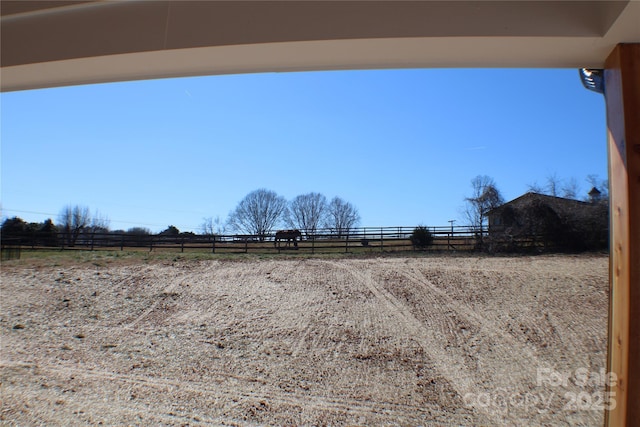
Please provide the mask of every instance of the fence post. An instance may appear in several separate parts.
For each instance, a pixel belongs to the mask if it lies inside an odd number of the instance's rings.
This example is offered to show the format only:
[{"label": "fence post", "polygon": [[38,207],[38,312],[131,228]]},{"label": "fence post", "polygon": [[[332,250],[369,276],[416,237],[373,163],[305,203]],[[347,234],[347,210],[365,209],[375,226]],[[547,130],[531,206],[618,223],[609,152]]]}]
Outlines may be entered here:
[{"label": "fence post", "polygon": [[384,240],[383,235],[384,237],[383,227],[381,227],[380,230],[380,249],[382,253],[383,251],[383,242]]},{"label": "fence post", "polygon": [[348,230],[347,232],[345,242],[345,253],[348,253],[348,249],[349,235]]},{"label": "fence post", "polygon": [[181,253],[184,253],[184,240],[185,240],[184,236],[182,236],[181,241]]},{"label": "fence post", "polygon": [[150,241],[150,252],[152,252],[153,248],[153,236],[151,236]]},{"label": "fence post", "polygon": [[213,240],[212,245],[212,253],[215,253],[215,244],[216,238],[214,235],[212,239]]}]

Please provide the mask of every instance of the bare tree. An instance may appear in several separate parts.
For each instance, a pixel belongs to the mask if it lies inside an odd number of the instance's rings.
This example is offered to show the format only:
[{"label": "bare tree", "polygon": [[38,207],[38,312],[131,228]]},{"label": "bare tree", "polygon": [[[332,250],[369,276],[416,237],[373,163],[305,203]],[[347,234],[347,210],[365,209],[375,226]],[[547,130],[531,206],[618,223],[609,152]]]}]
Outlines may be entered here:
[{"label": "bare tree", "polygon": [[92,248],[95,241],[95,236],[100,233],[105,234],[109,232],[109,228],[110,220],[105,216],[96,211],[92,216],[91,214],[90,222],[82,233],[87,235],[91,242]]},{"label": "bare tree", "polygon": [[92,233],[99,233],[103,232],[105,233],[109,231],[110,219],[106,216],[101,214],[101,213],[97,211],[92,215],[90,217],[90,222],[87,228]]},{"label": "bare tree", "polygon": [[226,230],[224,225],[218,215],[214,218],[212,217],[204,218],[202,223],[200,227],[202,234],[206,236],[212,236],[224,234]]},{"label": "bare tree", "polygon": [[289,209],[289,214],[287,222],[290,227],[305,230],[307,235],[312,234],[319,228],[325,219],[327,212],[328,204],[325,196],[319,193],[312,192],[304,195],[299,195],[290,202]]},{"label": "bare tree", "polygon": [[[580,187],[575,177],[572,177],[564,180],[559,178],[556,173],[554,173],[547,176],[546,181],[546,185],[543,187],[535,183],[528,186],[530,191],[557,197],[562,197],[572,199],[579,199]],[[586,181],[589,183],[590,189],[595,188],[600,192],[602,200],[608,198],[608,180],[600,180],[597,175],[591,175],[586,176]],[[584,199],[589,201],[589,196],[585,195]]]},{"label": "bare tree", "polygon": [[548,175],[546,179],[546,186],[541,186],[536,183],[528,185],[529,191],[556,197],[562,197],[572,199],[577,199],[580,191],[580,186],[574,177],[567,179],[562,179],[558,177],[557,173],[553,173]]},{"label": "bare tree", "polygon": [[360,217],[358,211],[351,203],[345,201],[338,197],[334,197],[329,204],[327,210],[327,216],[325,222],[326,227],[332,230],[339,238],[348,233],[349,229],[359,225]]},{"label": "bare tree", "polygon": [[89,207],[77,205],[67,205],[60,211],[58,222],[58,228],[62,230],[64,234],[64,238],[69,246],[74,246],[81,235],[88,235],[92,240],[96,233],[107,233],[109,230],[110,221],[108,217],[99,213],[97,210],[95,214],[91,214]]},{"label": "bare tree", "polygon": [[213,219],[212,217],[208,217],[203,219],[203,223],[200,226],[201,233],[206,236],[211,236],[215,235],[215,228],[214,224]]},{"label": "bare tree", "polygon": [[487,175],[482,176],[478,175],[471,181],[472,189],[472,196],[465,198],[466,206],[464,213],[469,224],[477,230],[481,231],[484,226],[487,222],[487,213],[491,210],[498,207],[504,203],[504,199],[497,188],[493,179]]},{"label": "bare tree", "polygon": [[579,185],[575,177],[569,179],[564,181],[561,188],[562,193],[562,197],[570,199],[577,199],[580,190]]},{"label": "bare tree", "polygon": [[239,232],[243,232],[257,235],[261,241],[264,240],[266,234],[270,232],[285,218],[287,210],[287,202],[285,198],[277,195],[275,192],[265,189],[258,189],[248,194],[229,215],[228,223],[231,228]]},{"label": "bare tree", "polygon": [[532,182],[534,183],[528,185],[528,192],[530,192],[542,194],[546,194],[544,187],[540,185],[536,182]]},{"label": "bare tree", "polygon": [[91,221],[90,211],[88,207],[76,205],[75,206],[67,205],[61,211],[59,215],[59,228],[63,230],[66,241],[69,246],[74,246],[81,232],[90,225]]},{"label": "bare tree", "polygon": [[560,179],[555,172],[551,174],[547,175],[546,179],[547,183],[546,188],[546,194],[551,196],[558,197],[560,189],[561,183]]}]

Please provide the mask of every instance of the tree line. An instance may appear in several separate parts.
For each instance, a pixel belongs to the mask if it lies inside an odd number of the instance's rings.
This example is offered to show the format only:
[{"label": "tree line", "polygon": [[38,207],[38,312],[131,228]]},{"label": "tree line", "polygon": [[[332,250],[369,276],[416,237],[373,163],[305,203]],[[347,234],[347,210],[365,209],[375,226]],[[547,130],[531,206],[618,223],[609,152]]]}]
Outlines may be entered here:
[{"label": "tree line", "polygon": [[324,195],[315,192],[299,195],[290,201],[270,190],[262,188],[251,192],[242,199],[234,210],[230,212],[226,222],[223,226],[219,219],[206,218],[201,227],[203,234],[208,235],[222,234],[226,231],[231,230],[235,232],[259,236],[261,240],[275,229],[284,227],[303,230],[308,234],[313,234],[320,228],[328,229],[340,238],[350,229],[358,226],[360,222],[360,216],[356,207],[352,204],[336,196],[329,201]]},{"label": "tree line", "polygon": [[[229,214],[225,223],[218,218],[206,218],[200,228],[201,234],[209,236],[231,233],[255,235],[262,240],[276,229],[286,227],[304,230],[310,234],[321,228],[325,228],[340,237],[353,228],[359,226],[360,216],[355,206],[339,197],[335,197],[329,200],[322,194],[314,192],[300,195],[289,201],[273,191],[265,189],[258,189],[247,194]],[[8,218],[1,225],[2,243],[20,243],[20,239],[27,238],[32,242],[46,246],[56,246],[62,244],[73,247],[81,237],[90,237],[104,233],[125,234],[141,238],[152,235],[152,231],[144,227],[133,227],[126,230],[110,231],[110,219],[97,211],[93,212],[86,206],[76,205],[67,205],[61,210],[56,223],[50,218],[41,223],[29,223],[18,217]],[[166,229],[157,234],[161,236],[179,236],[196,235],[191,232],[182,232],[173,225],[169,225]]]},{"label": "tree line", "polygon": [[[199,230],[202,235],[209,236],[236,234],[251,235],[263,240],[277,229],[298,229],[310,235],[321,229],[328,230],[336,237],[341,238],[360,225],[360,214],[355,206],[339,197],[334,197],[330,200],[320,193],[315,192],[299,195],[290,201],[268,189],[261,188],[246,195],[228,215],[225,221],[217,217],[205,218]],[[3,223],[1,229],[3,243],[21,243],[15,240],[24,238],[39,245],[50,246],[66,245],[73,247],[80,238],[91,238],[97,234],[113,233],[130,235],[143,239],[154,234],[148,228],[134,227],[126,230],[109,231],[110,222],[107,217],[84,206],[68,205],[61,210],[56,223],[50,218],[41,223],[28,223],[18,217],[6,219]],[[583,200],[592,202],[597,201],[603,209],[591,210],[597,217],[568,218],[551,205],[539,206],[527,206],[513,210],[506,210],[510,216],[509,221],[514,225],[509,232],[513,234],[542,233],[552,240],[573,241],[566,244],[575,247],[580,247],[574,241],[582,236],[593,235],[593,230],[607,229],[608,182],[598,180],[597,176],[589,175],[586,181],[593,187]],[[471,194],[464,198],[465,204],[461,212],[462,220],[477,231],[479,248],[484,247],[484,230],[488,227],[489,213],[506,203],[493,178],[480,174],[471,180]],[[528,191],[553,196],[577,199],[578,188],[576,179],[561,180],[554,174],[547,177],[546,185],[531,184]],[[182,232],[176,227],[171,225],[156,235],[173,237],[195,235],[191,232]],[[598,242],[602,241],[602,233],[598,233]],[[589,243],[581,246],[594,246]]]}]

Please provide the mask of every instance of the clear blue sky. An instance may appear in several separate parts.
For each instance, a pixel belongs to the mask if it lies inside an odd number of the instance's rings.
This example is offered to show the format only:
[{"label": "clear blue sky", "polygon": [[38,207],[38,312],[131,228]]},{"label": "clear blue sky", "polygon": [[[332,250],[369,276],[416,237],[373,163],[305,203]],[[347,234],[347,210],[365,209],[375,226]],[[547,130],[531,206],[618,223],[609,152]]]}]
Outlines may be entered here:
[{"label": "clear blue sky", "polygon": [[56,220],[63,205],[84,205],[110,219],[110,229],[127,229],[139,225],[159,232],[171,224],[183,231],[198,231],[204,217],[226,216],[249,191],[265,187],[289,199],[312,191],[343,198],[357,206],[364,226],[446,225],[451,218],[462,224],[461,208],[475,175],[491,175],[507,201],[524,193],[532,182],[544,183],[548,175],[577,179],[582,195],[589,190],[585,177],[591,173],[607,179],[606,125],[603,97],[582,87],[576,70],[473,70],[429,69],[250,74],[128,82],[5,93],[1,94],[1,190],[2,218],[18,216],[28,221]]}]

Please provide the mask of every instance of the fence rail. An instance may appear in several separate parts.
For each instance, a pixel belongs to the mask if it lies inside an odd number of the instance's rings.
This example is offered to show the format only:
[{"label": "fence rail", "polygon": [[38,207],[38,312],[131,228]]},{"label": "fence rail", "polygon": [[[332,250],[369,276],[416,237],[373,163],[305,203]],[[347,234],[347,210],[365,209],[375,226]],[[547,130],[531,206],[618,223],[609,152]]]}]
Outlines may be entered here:
[{"label": "fence rail", "polygon": [[[276,241],[274,232],[259,235],[243,234],[200,235],[185,233],[177,235],[152,235],[128,233],[100,232],[84,232],[75,237],[64,233],[44,234],[34,232],[2,239],[3,251],[19,248],[41,249],[54,247],[63,250],[138,250],[159,251],[163,250],[180,251],[200,251],[234,253],[299,251],[314,252],[340,252],[403,251],[415,249],[410,239],[415,227],[399,226],[395,227],[365,227],[342,230],[325,229],[309,230],[301,230],[302,237],[297,242],[289,241]],[[479,235],[485,235],[486,231],[464,226],[452,227],[427,227],[435,238],[429,250],[474,250]]]},{"label": "fence rail", "polygon": [[[2,235],[2,259],[20,257],[20,249],[101,250],[121,250],[171,251],[178,252],[193,251],[217,253],[259,253],[295,251],[301,252],[320,253],[342,252],[351,253],[409,251],[416,250],[411,240],[411,236],[416,227],[396,226],[398,227],[366,227],[343,230],[320,229],[316,230],[301,230],[302,237],[296,241],[276,240],[275,232],[260,235],[242,234],[198,235],[191,233],[182,233],[178,235],[170,235],[162,234],[154,235],[108,232],[84,232],[75,237],[62,233],[42,233],[34,232],[8,236]],[[496,229],[488,230],[465,226],[439,226],[427,228],[434,237],[432,244],[425,250],[432,251],[462,251],[485,250],[492,252],[556,251],[565,249],[549,236],[537,235],[512,235]]]}]

